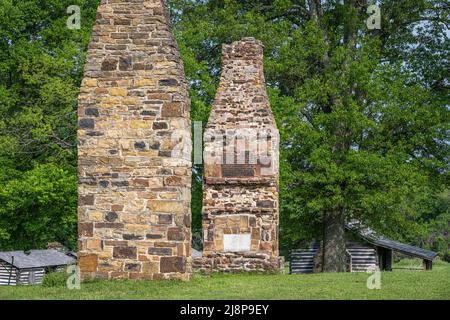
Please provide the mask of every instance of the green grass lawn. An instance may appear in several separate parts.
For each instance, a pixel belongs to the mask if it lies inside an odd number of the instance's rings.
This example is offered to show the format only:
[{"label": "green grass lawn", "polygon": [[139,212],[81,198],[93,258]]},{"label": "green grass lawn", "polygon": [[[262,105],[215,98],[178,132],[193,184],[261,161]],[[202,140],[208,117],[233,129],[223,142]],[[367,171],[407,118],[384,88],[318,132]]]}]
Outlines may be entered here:
[{"label": "green grass lawn", "polygon": [[[441,299],[450,300],[450,264],[442,262],[437,262],[434,267],[433,271],[421,271],[399,270],[381,273],[381,290],[368,290],[366,284],[369,274],[363,273],[292,275],[258,275],[252,274],[230,275],[215,275],[209,276],[195,275],[191,282],[166,281],[148,281],[144,282],[128,281],[95,281],[82,284],[81,290],[69,290],[62,286],[52,287],[37,286],[27,287],[0,287],[0,300],[9,299],[142,299],[150,300],[200,299],[229,299],[234,300],[257,299]],[[403,261],[398,267],[418,266],[416,262]]]}]

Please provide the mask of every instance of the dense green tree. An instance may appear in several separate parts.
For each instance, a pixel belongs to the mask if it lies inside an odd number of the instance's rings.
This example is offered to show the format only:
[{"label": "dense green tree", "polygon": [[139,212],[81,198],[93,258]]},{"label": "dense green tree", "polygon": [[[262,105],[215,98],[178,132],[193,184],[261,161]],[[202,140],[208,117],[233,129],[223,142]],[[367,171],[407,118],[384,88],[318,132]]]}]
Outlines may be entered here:
[{"label": "dense green tree", "polygon": [[416,239],[411,239],[412,242],[416,242],[419,246],[427,247],[439,253],[442,258],[450,263],[450,191],[448,189],[440,193],[429,197],[425,202],[423,209],[423,222],[421,230],[421,235]]},{"label": "dense green tree", "polygon": [[77,239],[77,216],[75,212],[77,202],[76,173],[65,170],[54,164],[37,165],[32,169],[24,172],[19,178],[10,180],[1,186],[0,195],[0,240],[2,248],[11,250],[22,249],[33,249],[46,247],[49,242],[57,241],[69,247],[73,247]]},{"label": "dense green tree", "polygon": [[[94,0],[50,0],[46,1],[28,0],[1,0],[0,6],[0,249],[11,248],[17,249],[46,246],[45,242],[58,240],[71,247],[76,247],[76,138],[77,96],[83,70],[83,63],[97,6],[100,1]],[[70,15],[66,9],[71,5],[79,5],[81,9],[81,30],[68,29],[66,23]]]}]

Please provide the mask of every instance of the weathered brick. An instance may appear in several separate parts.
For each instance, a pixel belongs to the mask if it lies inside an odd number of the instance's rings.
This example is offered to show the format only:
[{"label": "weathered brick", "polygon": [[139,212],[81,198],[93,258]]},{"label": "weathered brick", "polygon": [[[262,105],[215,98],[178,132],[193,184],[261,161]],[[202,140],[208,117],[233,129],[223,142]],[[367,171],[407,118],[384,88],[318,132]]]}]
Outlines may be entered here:
[{"label": "weathered brick", "polygon": [[120,57],[119,62],[119,70],[124,71],[131,70],[133,69],[132,62],[132,58],[130,57]]},{"label": "weathered brick", "polygon": [[154,122],[153,125],[153,130],[163,130],[168,129],[168,124],[165,122]]},{"label": "weathered brick", "polygon": [[124,206],[122,205],[113,205],[111,206],[111,210],[112,210],[116,212],[124,211],[123,210]]},{"label": "weathered brick", "polygon": [[147,39],[149,38],[149,34],[144,32],[133,32],[129,34],[130,39]]},{"label": "weathered brick", "polygon": [[148,207],[153,211],[151,212],[160,213],[182,213],[185,211],[185,207],[183,203],[178,201],[149,201]]},{"label": "weathered brick", "polygon": [[111,51],[122,51],[127,49],[127,46],[125,45],[105,45],[105,49]]},{"label": "weathered brick", "polygon": [[105,216],[105,220],[109,222],[115,222],[118,218],[118,214],[115,212],[108,212]]},{"label": "weathered brick", "polygon": [[149,187],[149,179],[135,179],[132,181],[132,185],[134,186],[141,187]]},{"label": "weathered brick", "polygon": [[161,273],[185,273],[186,271],[186,262],[184,257],[161,257],[160,268]]},{"label": "weathered brick", "polygon": [[78,223],[78,232],[80,237],[92,237],[93,235],[93,223],[89,222],[82,222]]},{"label": "weathered brick", "polygon": [[181,186],[183,183],[183,181],[181,177],[175,176],[170,176],[172,177],[168,177],[164,178],[164,185],[169,186]]},{"label": "weathered brick", "polygon": [[169,101],[171,99],[171,95],[166,93],[157,92],[155,93],[149,93],[148,95],[148,99],[153,100],[165,101]]},{"label": "weathered brick", "polygon": [[155,85],[156,83],[157,82],[153,79],[137,79],[133,81],[135,82],[134,83],[135,87],[150,87]]},{"label": "weathered brick", "polygon": [[274,208],[274,202],[270,200],[259,200],[261,201],[257,201],[257,207],[264,208]]},{"label": "weathered brick", "polygon": [[126,187],[130,185],[130,182],[128,181],[122,180],[124,181],[113,181],[112,184],[113,186],[118,187]]},{"label": "weathered brick", "polygon": [[146,237],[147,239],[152,240],[162,239],[163,236],[160,234],[147,234]]},{"label": "weathered brick", "polygon": [[141,115],[144,116],[154,117],[158,114],[154,111],[145,110],[141,112]]},{"label": "weathered brick", "polygon": [[132,234],[123,234],[123,239],[126,240],[143,240],[143,236]]},{"label": "weathered brick", "polygon": [[128,33],[122,32],[124,33],[117,32],[119,33],[112,33],[110,34],[111,38],[116,39],[128,39]]},{"label": "weathered brick", "polygon": [[148,129],[151,122],[143,120],[134,120],[132,121],[131,122],[131,128],[134,129]]},{"label": "weathered brick", "polygon": [[82,83],[83,86],[88,87],[96,87],[98,83],[98,80],[97,79],[85,78]]},{"label": "weathered brick", "polygon": [[159,85],[164,87],[165,86],[175,86],[179,85],[179,84],[178,80],[174,79],[164,79],[159,81]]},{"label": "weathered brick", "polygon": [[78,256],[78,268],[79,266],[81,272],[93,272],[97,271],[98,261],[98,256],[95,254],[83,254]]},{"label": "weathered brick", "polygon": [[150,145],[150,149],[155,150],[159,150],[160,146],[160,142],[156,142]]},{"label": "weathered brick", "polygon": [[164,214],[159,214],[158,217],[158,223],[162,225],[168,225],[172,224],[173,220],[173,216],[172,215]]},{"label": "weathered brick", "polygon": [[134,145],[135,149],[139,149],[142,150],[146,148],[146,143],[144,142],[136,142]]},{"label": "weathered brick", "polygon": [[141,265],[137,263],[127,263],[126,265],[125,263],[124,271],[131,272],[139,272],[141,269]]},{"label": "weathered brick", "polygon": [[79,120],[79,128],[82,129],[94,129],[95,127],[95,121],[92,119],[88,118],[84,118]]},{"label": "weathered brick", "polygon": [[176,241],[183,241],[185,240],[185,236],[183,231],[179,228],[169,228],[168,231],[168,240],[171,241],[171,240]]},{"label": "weathered brick", "polygon": [[94,250],[98,251],[101,250],[102,242],[101,240],[97,239],[90,239],[86,240],[86,248],[89,250]]},{"label": "weathered brick", "polygon": [[164,117],[182,117],[183,115],[183,109],[181,103],[166,103],[168,104],[164,104],[161,111],[161,116]]},{"label": "weathered brick", "polygon": [[232,164],[225,164],[227,165],[222,165],[222,176],[225,177],[252,177],[255,175],[254,166],[250,165]]},{"label": "weathered brick", "polygon": [[121,223],[111,223],[107,222],[103,223],[104,222],[100,223],[98,222],[96,223],[95,224],[95,228],[104,229],[118,229],[123,228],[124,225]]},{"label": "weathered brick", "polygon": [[95,198],[94,195],[80,195],[78,200],[78,204],[81,206],[85,206],[86,205],[91,206],[89,205],[94,205]]},{"label": "weathered brick", "polygon": [[114,247],[113,252],[113,256],[114,258],[123,259],[137,259],[137,251],[136,247],[122,247],[118,246],[120,247]]},{"label": "weathered brick", "polygon": [[115,246],[121,247],[125,247],[129,244],[128,243],[127,241],[115,240],[105,240],[104,243],[105,246],[110,246],[117,247]]},{"label": "weathered brick", "polygon": [[115,96],[126,96],[128,92],[127,89],[123,88],[113,88],[109,89],[109,91],[110,95]]},{"label": "weathered brick", "polygon": [[148,253],[149,255],[166,256],[171,256],[172,254],[172,249],[168,248],[150,248],[148,249]]},{"label": "weathered brick", "polygon": [[114,25],[129,25],[127,26],[131,25],[131,19],[119,18],[115,19],[114,20]]},{"label": "weathered brick", "polygon": [[109,181],[100,181],[99,184],[99,186],[103,188],[107,188],[109,185],[110,184]]},{"label": "weathered brick", "polygon": [[86,116],[91,116],[98,117],[100,116],[99,111],[97,108],[86,108],[85,113]]},{"label": "weathered brick", "polygon": [[104,71],[113,71],[117,69],[118,60],[113,58],[106,58],[102,63],[101,69]]}]

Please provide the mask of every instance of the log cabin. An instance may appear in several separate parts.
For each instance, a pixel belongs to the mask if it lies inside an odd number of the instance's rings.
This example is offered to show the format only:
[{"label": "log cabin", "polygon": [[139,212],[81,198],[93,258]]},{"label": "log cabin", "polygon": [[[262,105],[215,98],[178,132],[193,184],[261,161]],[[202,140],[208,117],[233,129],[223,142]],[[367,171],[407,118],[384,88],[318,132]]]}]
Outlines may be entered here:
[{"label": "log cabin", "polygon": [[[388,239],[378,234],[371,229],[364,226],[358,221],[353,221],[346,224],[346,271],[351,272],[363,272],[379,270],[382,271],[392,271],[393,255],[394,252],[413,258],[423,259],[423,270],[432,270],[433,261],[436,257],[437,253],[432,251]],[[310,245],[303,248],[291,251],[290,270],[290,274],[295,274],[321,272],[323,247],[319,241],[313,241]]]},{"label": "log cabin", "polygon": [[48,272],[61,270],[67,266],[76,263],[76,259],[56,250],[49,249],[47,250],[32,250],[27,252],[21,251],[0,252],[0,286],[30,285],[41,284],[46,273]]}]

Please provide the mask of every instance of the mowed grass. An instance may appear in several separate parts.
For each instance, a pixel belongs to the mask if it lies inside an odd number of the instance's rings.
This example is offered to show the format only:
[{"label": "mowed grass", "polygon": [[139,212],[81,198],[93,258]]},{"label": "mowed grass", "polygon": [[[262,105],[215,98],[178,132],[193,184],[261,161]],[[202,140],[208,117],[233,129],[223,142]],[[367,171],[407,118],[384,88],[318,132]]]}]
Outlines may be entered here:
[{"label": "mowed grass", "polygon": [[[272,299],[399,299],[435,299],[450,300],[450,264],[443,262],[437,262],[432,271],[421,271],[399,270],[381,273],[381,290],[368,290],[366,283],[370,274],[362,273],[293,275],[264,275],[250,274],[230,275],[218,274],[210,276],[204,276],[196,274],[191,282],[167,281],[94,281],[82,284],[81,290],[69,290],[63,286],[57,287],[29,286],[9,287],[0,287],[0,300],[11,299],[105,299],[172,300],[185,299],[189,300],[220,299],[240,300],[257,299],[267,300]],[[418,266],[417,262],[402,262],[399,267],[411,267]]]}]

